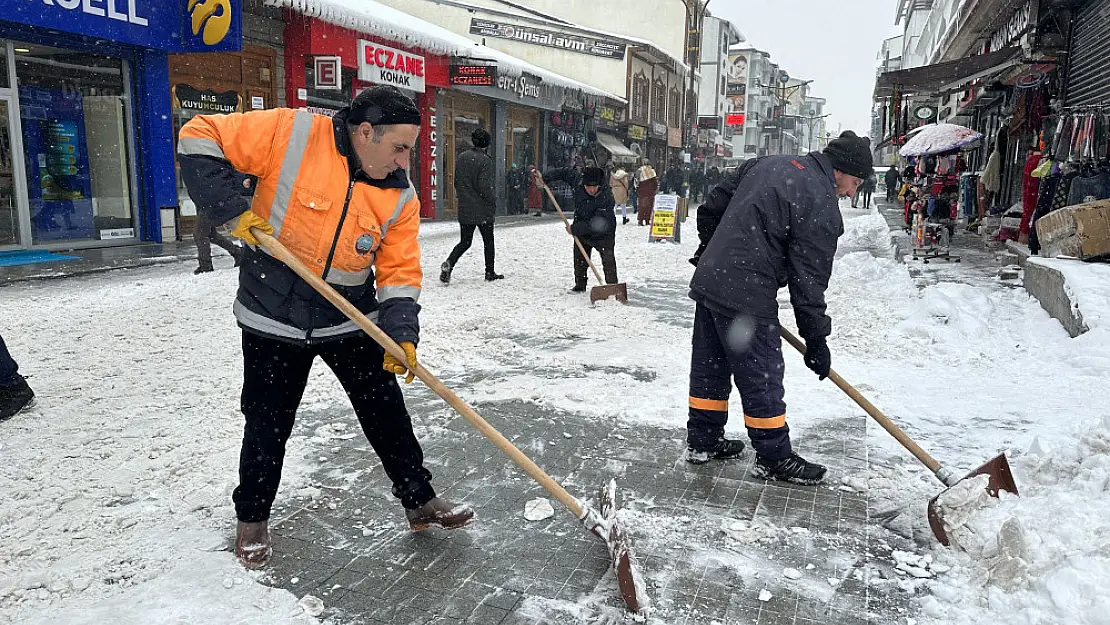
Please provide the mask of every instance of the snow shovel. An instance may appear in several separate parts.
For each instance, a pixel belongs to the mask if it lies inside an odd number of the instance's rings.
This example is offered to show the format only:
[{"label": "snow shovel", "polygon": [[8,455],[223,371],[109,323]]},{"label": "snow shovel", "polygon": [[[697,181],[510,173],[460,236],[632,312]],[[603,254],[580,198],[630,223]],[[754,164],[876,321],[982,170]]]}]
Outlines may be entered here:
[{"label": "snow shovel", "polygon": [[[599,511],[574,497],[479,415],[475,410],[448,388],[419,362],[413,373],[432,390],[449,404],[483,435],[502,451],[571,512],[587,529],[603,540],[609,552],[622,597],[630,611],[639,612],[647,608],[650,603],[632,546],[631,539],[615,515],[617,504],[615,479],[602,486],[599,497]],[[401,362],[406,362],[406,355],[402,348],[333,288],[304,265],[281,242],[253,227],[251,232],[268,252],[288,266],[363,330],[381,346]]]},{"label": "snow shovel", "polygon": [[[613,298],[626,305],[628,296],[626,283],[606,284],[604,280],[577,236],[572,235],[579,251],[585,259],[594,274],[599,285],[592,288],[590,292],[590,298],[591,304],[597,301]],[[550,189],[545,184],[544,189],[552,202],[569,232],[570,224]]]},{"label": "snow shovel", "polygon": [[[1018,490],[1005,454],[998,455],[962,478],[958,478],[952,470],[943,466],[920,447],[910,437],[853,387],[834,371],[830,370],[829,379],[852,399],[936,476],[947,488],[929,501],[927,510],[929,522],[934,535],[941,544],[948,546],[950,542],[945,528],[943,510],[937,503],[939,498],[952,487],[964,480],[981,475],[988,476],[987,492],[990,496],[998,498],[999,491],[1005,491],[1018,496]],[[782,337],[801,353],[805,355],[805,344],[784,327],[781,330]]]}]

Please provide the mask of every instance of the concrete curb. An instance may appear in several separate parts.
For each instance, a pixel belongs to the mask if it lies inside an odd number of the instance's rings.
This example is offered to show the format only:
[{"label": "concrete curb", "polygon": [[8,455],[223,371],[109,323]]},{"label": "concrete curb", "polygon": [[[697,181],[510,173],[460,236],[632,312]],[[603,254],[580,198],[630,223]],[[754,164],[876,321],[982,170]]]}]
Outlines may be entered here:
[{"label": "concrete curb", "polygon": [[1083,319],[1082,312],[1075,306],[1069,293],[1065,277],[1060,271],[1036,262],[1024,262],[1024,285],[1027,290],[1053,318],[1057,319],[1072,338],[1078,337],[1089,330]]}]

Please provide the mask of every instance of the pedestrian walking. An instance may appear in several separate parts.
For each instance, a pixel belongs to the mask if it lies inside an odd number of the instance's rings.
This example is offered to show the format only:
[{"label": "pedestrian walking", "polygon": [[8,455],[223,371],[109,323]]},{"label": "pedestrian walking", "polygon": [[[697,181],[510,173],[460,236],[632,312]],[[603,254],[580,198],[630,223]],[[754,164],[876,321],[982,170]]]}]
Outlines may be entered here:
[{"label": "pedestrian walking", "polygon": [[5,421],[31,406],[35,395],[23,376],[18,373],[18,365],[8,350],[2,335],[0,335],[0,422]]},{"label": "pedestrian walking", "polygon": [[458,206],[458,220],[461,236],[460,240],[441,267],[440,281],[446,285],[450,282],[453,270],[462,256],[471,246],[475,229],[481,233],[484,247],[485,279],[491,281],[503,279],[503,275],[495,272],[494,222],[496,211],[496,198],[494,188],[494,162],[486,151],[491,141],[490,134],[483,129],[476,129],[471,136],[472,147],[457,156],[454,183]]},{"label": "pedestrian walking", "polygon": [[[615,257],[616,220],[614,211],[615,203],[612,191],[606,181],[605,171],[597,167],[587,167],[580,175],[576,169],[566,168],[550,170],[544,177],[545,181],[561,181],[574,189],[573,203],[574,209],[573,223],[568,227],[568,233],[578,238],[588,257],[595,248],[601,257],[606,284],[619,283]],[[586,292],[588,264],[576,244],[573,250],[574,285],[572,292]]]},{"label": "pedestrian walking", "polygon": [[824,152],[800,156],[772,156],[749,161],[719,184],[698,214],[700,248],[692,261],[697,265],[691,284],[691,296],[696,302],[692,348],[686,460],[695,464],[741,456],[744,442],[725,438],[724,430],[729,414],[728,400],[733,378],[742,398],[745,426],[757,456],[751,473],[756,477],[808,484],[822,482],[826,468],[806,460],[793,451],[786,418],[783,381],[784,365],[781,344],[777,292],[788,286],[799,331],[806,342],[805,364],[822,379],[830,374],[831,356],[825,339],[832,332],[824,297],[843,224],[837,198],[853,196],[858,186],[873,174],[869,145],[849,130],[831,142]]},{"label": "pedestrian walking", "polygon": [[[374,86],[363,91],[333,118],[286,108],[221,115],[199,115],[182,127],[178,149],[183,179],[198,208],[217,223],[242,213],[233,234],[247,243],[234,311],[243,333],[244,377],[241,405],[245,420],[238,484],[233,496],[238,523],[234,552],[248,569],[266,565],[272,554],[268,520],[279,485],[285,450],[314,359],[320,356],[342,384],[363,430],[382,463],[413,532],[434,524],[450,529],[462,527],[473,519],[473,509],[437,497],[395,374],[413,380],[419,331],[421,271],[418,241],[419,201],[406,173],[422,119],[414,103],[394,86]],[[406,363],[398,362],[291,269],[259,247],[251,228],[277,234],[292,253],[379,325],[407,354]],[[258,176],[258,191],[250,211],[237,188],[236,170]]]},{"label": "pedestrian walking", "polygon": [[873,195],[877,188],[878,182],[877,176],[873,174],[862,183],[859,190],[862,198],[863,208],[869,210],[873,202],[871,202]]},{"label": "pedestrian walking", "polygon": [[884,181],[886,189],[886,201],[891,204],[896,200],[901,187],[902,177],[896,165],[892,164],[884,176]]},{"label": "pedestrian walking", "polygon": [[644,159],[636,175],[637,197],[637,217],[639,227],[650,223],[653,210],[655,197],[658,193],[660,183],[657,175],[650,162]]},{"label": "pedestrian walking", "polygon": [[[194,240],[197,250],[198,267],[194,271],[194,275],[213,272],[211,244],[214,243],[229,253],[234,260],[234,267],[240,267],[242,259],[242,248],[230,239],[219,232],[217,225],[212,222],[206,214],[198,210],[195,219]],[[255,182],[251,176],[241,176],[242,195],[248,198],[253,195],[253,186]]]},{"label": "pedestrian walking", "polygon": [[630,220],[627,215],[630,192],[629,188],[630,178],[627,172],[622,168],[618,167],[610,176],[609,185],[612,191],[616,207],[621,211],[622,225],[628,224]]}]

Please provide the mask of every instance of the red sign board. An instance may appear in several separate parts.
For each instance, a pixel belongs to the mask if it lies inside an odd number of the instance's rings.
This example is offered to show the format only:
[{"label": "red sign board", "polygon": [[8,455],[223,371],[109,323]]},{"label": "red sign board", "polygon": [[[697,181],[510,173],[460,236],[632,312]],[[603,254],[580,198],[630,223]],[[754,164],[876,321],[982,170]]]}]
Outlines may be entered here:
[{"label": "red sign board", "polygon": [[450,84],[458,86],[493,86],[497,78],[496,66],[464,64],[452,64],[450,68]]},{"label": "red sign board", "polygon": [[745,123],[745,113],[728,113],[725,118],[725,124],[728,126],[743,126]]}]

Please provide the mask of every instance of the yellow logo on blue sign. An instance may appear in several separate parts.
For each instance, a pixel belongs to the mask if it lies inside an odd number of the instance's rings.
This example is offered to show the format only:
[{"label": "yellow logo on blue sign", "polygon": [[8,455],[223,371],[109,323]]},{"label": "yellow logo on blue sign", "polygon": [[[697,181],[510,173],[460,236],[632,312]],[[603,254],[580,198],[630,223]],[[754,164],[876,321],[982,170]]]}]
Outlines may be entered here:
[{"label": "yellow logo on blue sign", "polygon": [[191,17],[191,27],[193,35],[200,35],[204,45],[213,46],[221,42],[228,34],[232,25],[232,6],[230,0],[188,0],[187,10]]}]

